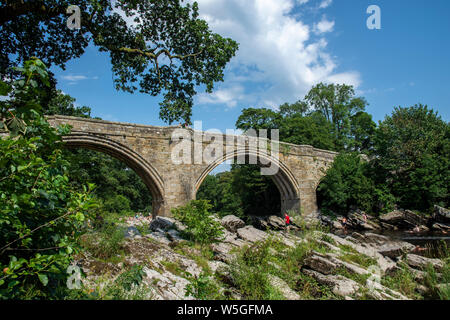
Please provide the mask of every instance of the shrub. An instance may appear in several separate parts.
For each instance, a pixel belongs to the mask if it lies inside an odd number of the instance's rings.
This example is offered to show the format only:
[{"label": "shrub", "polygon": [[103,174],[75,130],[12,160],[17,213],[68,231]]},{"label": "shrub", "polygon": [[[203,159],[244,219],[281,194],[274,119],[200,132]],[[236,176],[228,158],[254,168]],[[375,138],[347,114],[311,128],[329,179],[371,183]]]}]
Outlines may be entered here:
[{"label": "shrub", "polygon": [[115,195],[115,196],[106,200],[103,205],[104,209],[109,212],[115,213],[126,214],[131,212],[130,204],[130,200],[126,197],[122,195],[118,194],[120,195]]},{"label": "shrub", "polygon": [[374,185],[371,179],[367,177],[368,167],[368,163],[361,159],[360,155],[356,153],[341,154],[336,157],[332,166],[327,172],[326,176],[322,180],[318,188],[318,197],[320,201],[321,208],[324,213],[331,212],[344,214],[348,212],[351,207],[355,206],[363,210],[371,211],[373,206],[373,201],[372,194],[374,191]]},{"label": "shrub", "polygon": [[0,138],[0,267],[2,273],[0,280],[0,298],[18,299],[27,298],[57,298],[62,291],[57,287],[64,287],[67,276],[66,270],[76,249],[76,239],[84,229],[84,222],[94,204],[90,195],[91,186],[78,192],[69,184],[67,162],[62,156],[62,142],[61,135],[69,133],[69,129],[65,127],[53,130],[42,115],[40,101],[45,90],[43,88],[49,85],[48,76],[45,65],[39,60],[35,59],[25,62],[24,68],[19,69],[24,77],[11,85],[0,80],[0,97],[9,95],[9,99],[0,101],[0,128],[8,131],[10,135]]},{"label": "shrub", "polygon": [[209,210],[211,206],[207,200],[194,200],[184,206],[172,209],[173,216],[187,226],[186,230],[184,232],[190,239],[203,245],[213,242],[218,241],[223,234],[223,229],[219,221],[215,220]]},{"label": "shrub", "polygon": [[97,258],[103,259],[107,259],[112,257],[120,252],[124,239],[125,234],[124,229],[110,224],[111,225],[106,225],[99,230],[82,236],[81,241],[82,246],[93,254]]},{"label": "shrub", "polygon": [[374,162],[377,170],[378,182],[386,184],[397,199],[400,207],[413,210],[429,210],[435,203],[444,206],[449,205],[450,167],[450,125],[439,117],[436,112],[424,105],[416,105],[409,108],[395,108],[394,112],[381,123],[376,133]]},{"label": "shrub", "polygon": [[198,276],[193,276],[187,273],[187,277],[190,281],[186,288],[185,297],[192,296],[200,300],[210,300],[223,299],[224,295],[220,292],[218,284],[214,281],[210,275],[204,272],[203,272]]},{"label": "shrub", "polygon": [[246,299],[253,300],[265,300],[284,299],[280,292],[273,287],[270,283],[268,269],[269,271],[269,255],[270,241],[254,243],[252,246],[245,246],[238,254],[235,260],[230,265],[230,274],[234,284],[241,294],[243,294]]}]

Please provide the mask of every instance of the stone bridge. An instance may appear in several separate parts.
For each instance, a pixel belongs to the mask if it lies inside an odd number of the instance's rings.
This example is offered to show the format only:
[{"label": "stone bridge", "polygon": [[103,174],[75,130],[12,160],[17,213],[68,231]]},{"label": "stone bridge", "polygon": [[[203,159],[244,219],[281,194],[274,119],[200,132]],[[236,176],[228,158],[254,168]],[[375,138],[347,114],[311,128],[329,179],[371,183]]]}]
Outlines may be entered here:
[{"label": "stone bridge", "polygon": [[[72,127],[71,134],[63,138],[67,147],[91,149],[108,154],[127,164],[131,168],[142,178],[153,198],[153,215],[171,216],[171,208],[185,204],[196,197],[196,193],[206,176],[216,167],[225,161],[243,157],[257,159],[257,163],[266,167],[276,167],[277,173],[271,176],[280,193],[282,213],[288,210],[300,210],[304,216],[314,216],[317,212],[316,189],[325,172],[330,166],[337,153],[307,146],[278,142],[278,153],[274,147],[264,149],[255,146],[255,140],[264,140],[267,144],[272,145],[270,140],[245,136],[217,134],[189,129],[181,129],[177,126],[160,127],[63,116],[49,116],[48,121],[53,126],[67,124]],[[173,161],[173,154],[177,154],[181,142],[193,152],[181,152],[187,160],[180,164]],[[197,155],[209,152],[209,161],[198,161]],[[208,150],[213,142],[220,145],[221,150]],[[181,138],[175,136],[178,131],[188,132],[188,136]]]}]

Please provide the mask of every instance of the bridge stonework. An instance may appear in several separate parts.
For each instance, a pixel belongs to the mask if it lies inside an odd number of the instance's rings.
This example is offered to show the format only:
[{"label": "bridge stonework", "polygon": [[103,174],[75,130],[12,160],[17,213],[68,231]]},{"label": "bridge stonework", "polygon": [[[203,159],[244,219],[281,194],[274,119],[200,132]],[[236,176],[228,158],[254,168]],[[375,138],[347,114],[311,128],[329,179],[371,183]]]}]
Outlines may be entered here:
[{"label": "bridge stonework", "polygon": [[[173,132],[180,128],[175,126],[162,127],[114,122],[65,116],[49,116],[48,121],[54,127],[65,124],[70,125],[72,129],[70,135],[63,137],[66,146],[70,148],[84,148],[106,153],[124,162],[142,178],[153,198],[153,215],[171,216],[171,209],[195,199],[197,191],[205,177],[218,165],[237,156],[258,156],[276,165],[279,169],[272,179],[280,191],[282,212],[289,210],[300,210],[303,216],[315,216],[318,211],[316,195],[316,189],[321,179],[332,163],[337,153],[329,151],[317,149],[310,146],[289,144],[280,142],[279,147],[278,158],[268,153],[262,153],[249,142],[248,137],[223,135],[223,153],[218,152],[217,158],[212,154],[212,160],[207,163],[195,161],[194,156],[194,146],[191,155],[192,159],[189,163],[175,164],[170,156],[181,140],[172,138]],[[187,129],[191,134],[193,140],[194,134],[202,136],[201,153],[214,140],[209,133]]]}]

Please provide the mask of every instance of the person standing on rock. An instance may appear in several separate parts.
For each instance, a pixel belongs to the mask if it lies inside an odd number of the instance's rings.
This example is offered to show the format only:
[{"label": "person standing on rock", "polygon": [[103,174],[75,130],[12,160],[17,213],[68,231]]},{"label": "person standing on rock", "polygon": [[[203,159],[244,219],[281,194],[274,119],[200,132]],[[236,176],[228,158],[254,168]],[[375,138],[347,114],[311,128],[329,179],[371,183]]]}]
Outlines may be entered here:
[{"label": "person standing on rock", "polygon": [[286,230],[289,231],[290,229],[290,225],[291,223],[289,215],[286,213],[285,214],[285,218]]}]

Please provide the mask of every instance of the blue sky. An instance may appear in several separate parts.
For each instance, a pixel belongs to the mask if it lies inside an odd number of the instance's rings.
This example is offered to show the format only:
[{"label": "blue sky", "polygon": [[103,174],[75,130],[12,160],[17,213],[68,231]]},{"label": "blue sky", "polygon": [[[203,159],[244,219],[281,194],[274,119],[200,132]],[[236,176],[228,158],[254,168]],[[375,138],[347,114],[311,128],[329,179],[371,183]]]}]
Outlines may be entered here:
[{"label": "blue sky", "polygon": [[[353,84],[359,96],[364,96],[369,102],[368,112],[372,114],[376,121],[381,120],[397,106],[408,106],[418,103],[426,104],[438,111],[445,121],[450,121],[450,18],[450,1],[446,0],[285,0],[199,0],[200,14],[217,33],[231,37],[240,43],[240,50],[225,70],[225,82],[218,83],[213,94],[205,94],[201,89],[196,97],[192,121],[203,120],[203,129],[217,128],[223,131],[233,127],[242,109],[249,107],[276,107],[284,102],[293,102],[302,99],[311,86],[321,81]],[[91,106],[94,115],[109,120],[154,125],[165,125],[158,117],[161,98],[138,93],[130,94],[116,91],[113,86],[111,69],[108,55],[100,52],[94,47],[89,47],[83,57],[69,62],[65,71],[57,68],[52,69],[57,76],[59,88],[77,99],[77,104]],[[366,26],[367,15],[366,10],[369,5],[378,5],[381,9],[381,30],[369,30]]]}]

